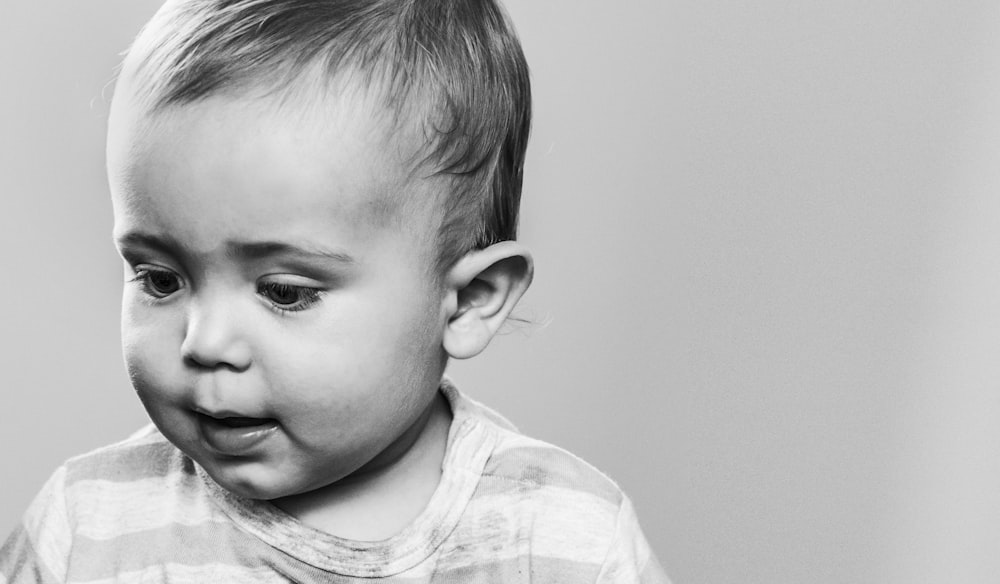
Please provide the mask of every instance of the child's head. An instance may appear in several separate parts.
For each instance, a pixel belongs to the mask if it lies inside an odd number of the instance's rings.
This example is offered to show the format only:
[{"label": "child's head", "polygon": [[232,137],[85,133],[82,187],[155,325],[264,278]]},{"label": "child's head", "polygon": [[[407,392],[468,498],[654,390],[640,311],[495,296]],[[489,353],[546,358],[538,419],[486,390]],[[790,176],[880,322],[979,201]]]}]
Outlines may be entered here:
[{"label": "child's head", "polygon": [[531,257],[513,241],[530,111],[526,70],[518,44],[500,10],[490,2],[457,0],[178,0],[167,3],[140,36],[126,60],[112,108],[107,152],[117,239],[129,276],[123,299],[123,339],[130,376],[150,416],[163,433],[230,490],[249,497],[272,499],[320,489],[352,474],[391,464],[427,419],[448,356],[468,357],[483,349],[531,281]]},{"label": "child's head", "polygon": [[495,1],[441,0],[170,0],[146,27],[130,53],[128,63],[135,90],[151,113],[198,102],[213,96],[259,97],[326,108],[329,96],[353,92],[369,103],[369,115],[379,116],[384,147],[396,150],[416,176],[439,178],[430,198],[407,199],[397,192],[382,202],[405,215],[413,208],[440,204],[437,268],[443,270],[469,250],[515,239],[524,159],[530,124],[530,89],[526,62],[508,21]]}]

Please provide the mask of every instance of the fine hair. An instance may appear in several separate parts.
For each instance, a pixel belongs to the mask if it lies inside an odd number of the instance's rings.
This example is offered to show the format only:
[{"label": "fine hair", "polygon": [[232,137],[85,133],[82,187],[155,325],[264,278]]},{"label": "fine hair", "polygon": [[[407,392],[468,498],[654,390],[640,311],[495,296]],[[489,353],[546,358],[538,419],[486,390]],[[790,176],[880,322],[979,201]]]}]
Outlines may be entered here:
[{"label": "fine hair", "polygon": [[192,103],[218,94],[262,87],[279,92],[316,68],[325,79],[359,81],[367,93],[378,96],[398,126],[415,129],[418,140],[416,164],[429,177],[444,177],[436,262],[439,273],[468,251],[516,238],[525,153],[530,126],[531,102],[528,69],[521,47],[506,12],[493,0],[169,0],[143,30],[130,51],[136,54],[140,90],[153,111]]}]

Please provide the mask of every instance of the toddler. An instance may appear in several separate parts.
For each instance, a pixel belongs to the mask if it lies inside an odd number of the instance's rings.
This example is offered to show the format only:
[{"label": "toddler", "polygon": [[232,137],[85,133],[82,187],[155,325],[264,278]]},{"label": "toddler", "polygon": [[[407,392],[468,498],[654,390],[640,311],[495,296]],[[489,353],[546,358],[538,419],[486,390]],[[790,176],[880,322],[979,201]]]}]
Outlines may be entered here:
[{"label": "toddler", "polygon": [[527,66],[506,15],[492,0],[169,0],[139,35],[124,62],[112,102],[107,151],[117,246],[126,266],[121,328],[128,375],[154,425],[119,443],[73,459],[54,472],[0,552],[0,582],[408,582],[666,582],[626,498],[613,482],[569,453],[519,434],[503,417],[466,397],[443,376],[448,358],[467,358],[482,352],[532,281],[532,256],[514,240],[531,108]]}]

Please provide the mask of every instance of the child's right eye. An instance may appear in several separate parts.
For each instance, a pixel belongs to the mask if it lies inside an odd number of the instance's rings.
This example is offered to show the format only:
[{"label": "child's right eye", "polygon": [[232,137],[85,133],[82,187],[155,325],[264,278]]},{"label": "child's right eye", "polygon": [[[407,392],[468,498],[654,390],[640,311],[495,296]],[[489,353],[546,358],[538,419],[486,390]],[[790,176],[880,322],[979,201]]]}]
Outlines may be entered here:
[{"label": "child's right eye", "polygon": [[132,281],[139,283],[145,293],[157,298],[163,298],[179,290],[181,286],[178,276],[172,272],[164,270],[148,268],[140,268],[136,270],[136,275]]}]

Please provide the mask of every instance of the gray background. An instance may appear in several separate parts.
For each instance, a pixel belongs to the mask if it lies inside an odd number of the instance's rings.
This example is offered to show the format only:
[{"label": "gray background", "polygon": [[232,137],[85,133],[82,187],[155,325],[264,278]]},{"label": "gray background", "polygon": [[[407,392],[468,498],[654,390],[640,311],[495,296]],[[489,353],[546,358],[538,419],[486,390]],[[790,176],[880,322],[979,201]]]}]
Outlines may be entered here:
[{"label": "gray background", "polygon": [[[523,239],[536,253],[538,276],[520,312],[548,326],[516,327],[481,357],[452,369],[465,391],[499,408],[529,433],[567,447],[613,476],[633,498],[651,543],[675,581],[712,583],[993,582],[1000,580],[1000,146],[1000,4],[993,2],[813,2],[512,0],[508,3],[532,66],[537,104],[524,201]],[[49,472],[66,457],[120,439],[146,419],[124,376],[118,343],[120,268],[110,240],[111,216],[102,169],[107,85],[120,52],[157,4],[152,0],[37,0],[6,3],[0,21],[0,267],[1,408],[0,534],[6,534]]]}]

